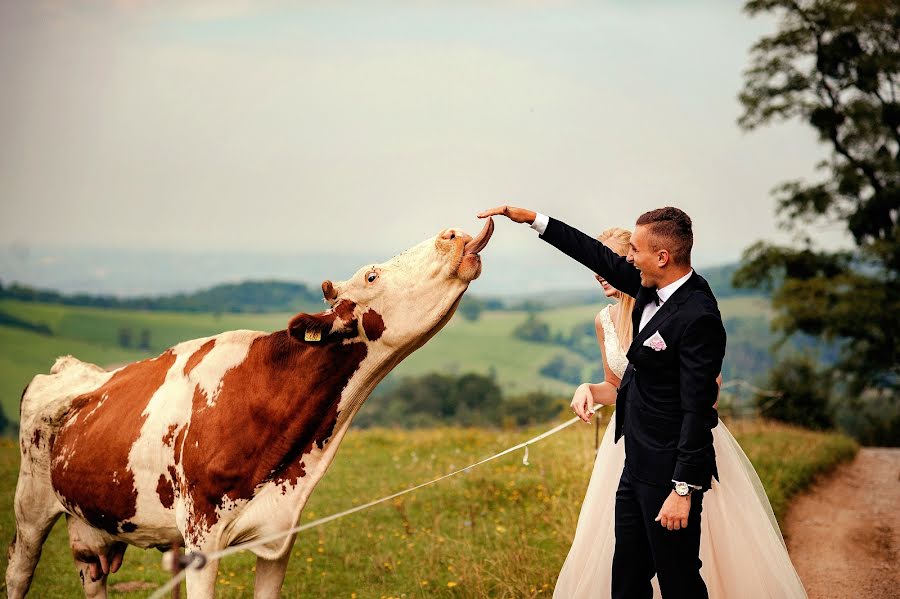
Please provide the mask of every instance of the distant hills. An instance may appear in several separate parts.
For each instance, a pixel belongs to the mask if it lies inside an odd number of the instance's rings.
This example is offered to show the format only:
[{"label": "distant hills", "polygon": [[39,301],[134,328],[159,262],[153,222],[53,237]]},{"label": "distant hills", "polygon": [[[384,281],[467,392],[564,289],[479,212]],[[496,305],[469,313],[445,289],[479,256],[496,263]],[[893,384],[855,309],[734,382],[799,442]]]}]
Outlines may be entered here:
[{"label": "distant hills", "polygon": [[210,288],[190,293],[179,293],[168,295],[121,298],[110,295],[68,294],[16,284],[4,285],[0,281],[0,299],[12,299],[21,301],[58,304],[64,305],[139,310],[180,312],[237,313],[253,313],[319,311],[323,306],[321,290],[299,283],[272,280],[220,284]]},{"label": "distant hills", "polygon": [[[179,312],[234,313],[258,313],[318,311],[323,308],[322,293],[318,285],[272,279],[219,284],[193,292],[131,297],[119,297],[111,294],[95,295],[83,293],[67,293],[15,283],[5,284],[0,280],[0,299],[67,305],[139,310]],[[595,288],[565,289],[517,294],[468,294],[465,301],[481,303],[488,310],[534,310],[591,304],[604,301],[599,286]],[[736,264],[697,269],[708,281],[719,299],[760,295],[757,291],[734,288],[731,283],[732,276],[737,268]]]}]

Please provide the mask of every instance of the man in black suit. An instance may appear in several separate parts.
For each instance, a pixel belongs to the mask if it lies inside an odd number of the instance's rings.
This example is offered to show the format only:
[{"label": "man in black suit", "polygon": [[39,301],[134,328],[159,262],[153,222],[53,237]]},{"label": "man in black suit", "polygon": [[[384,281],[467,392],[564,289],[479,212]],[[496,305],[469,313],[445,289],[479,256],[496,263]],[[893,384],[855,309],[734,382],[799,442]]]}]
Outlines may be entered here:
[{"label": "man in black suit", "polygon": [[[681,210],[669,207],[647,212],[637,220],[627,257],[619,256],[597,240],[557,220],[529,210],[505,206],[478,213],[481,218],[499,214],[519,223],[528,223],[539,232],[540,237],[606,279],[613,287],[636,298],[633,314],[633,341],[627,353],[629,362],[617,393],[617,426],[615,440],[625,436],[625,464],[616,495],[615,518],[616,545],[612,568],[612,598],[617,599],[651,599],[651,578],[657,574],[663,598],[706,598],[708,593],[699,572],[700,522],[703,496],[717,472],[711,432],[718,422],[715,405],[727,337],[714,296],[707,282],[691,268],[690,256],[693,240],[691,219]],[[590,416],[582,411],[578,415],[587,420]]]}]

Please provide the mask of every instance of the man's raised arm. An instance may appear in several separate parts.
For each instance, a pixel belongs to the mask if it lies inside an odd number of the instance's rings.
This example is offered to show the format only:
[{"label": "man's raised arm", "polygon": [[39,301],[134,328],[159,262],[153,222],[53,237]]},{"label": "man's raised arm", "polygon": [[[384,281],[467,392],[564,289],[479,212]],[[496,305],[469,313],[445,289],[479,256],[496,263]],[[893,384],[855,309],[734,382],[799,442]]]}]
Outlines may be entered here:
[{"label": "man's raised arm", "polygon": [[501,206],[477,213],[479,218],[486,218],[490,216],[505,216],[514,222],[530,224],[541,236],[539,237],[601,276],[617,289],[631,296],[636,296],[640,288],[640,272],[623,257],[615,253],[596,239],[556,219],[530,210],[508,206]]}]

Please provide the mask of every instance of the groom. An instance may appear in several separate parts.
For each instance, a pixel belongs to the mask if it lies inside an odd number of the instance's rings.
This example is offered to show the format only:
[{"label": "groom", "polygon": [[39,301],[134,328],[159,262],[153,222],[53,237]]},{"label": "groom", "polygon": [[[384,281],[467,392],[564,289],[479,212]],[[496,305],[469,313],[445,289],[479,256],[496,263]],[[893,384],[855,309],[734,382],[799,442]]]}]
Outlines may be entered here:
[{"label": "groom", "polygon": [[501,214],[518,223],[529,223],[543,239],[607,280],[613,287],[636,298],[632,317],[633,341],[627,353],[629,361],[618,390],[615,440],[625,436],[625,464],[615,498],[615,551],[612,567],[612,599],[651,599],[651,578],[657,574],[663,598],[706,598],[708,592],[699,572],[700,520],[703,496],[717,472],[711,431],[718,421],[715,405],[718,389],[717,380],[725,352],[726,336],[716,300],[707,282],[691,269],[692,223],[687,214],[672,206],[648,212],[638,217],[627,257],[619,256],[597,240],[557,220],[526,209],[504,206],[478,213],[480,218]]}]

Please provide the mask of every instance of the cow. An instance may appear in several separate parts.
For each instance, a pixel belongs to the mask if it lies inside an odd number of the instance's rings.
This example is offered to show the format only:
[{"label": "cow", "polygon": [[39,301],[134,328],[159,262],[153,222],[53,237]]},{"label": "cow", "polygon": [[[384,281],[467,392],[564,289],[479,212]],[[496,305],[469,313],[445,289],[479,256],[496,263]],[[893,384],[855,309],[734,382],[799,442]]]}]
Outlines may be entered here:
[{"label": "cow", "polygon": [[[22,395],[20,428],[21,467],[14,501],[16,532],[10,547],[6,579],[8,597],[18,599],[27,594],[46,536],[60,515],[65,514],[72,553],[87,597],[106,597],[107,576],[120,568],[127,545],[165,550],[175,545],[197,552],[212,552],[294,527],[315,485],[322,478],[353,418],[375,386],[400,362],[436,334],[452,317],[471,281],[481,275],[480,253],[492,235],[493,223],[488,221],[475,239],[452,227],[380,264],[363,267],[346,281],[322,283],[326,311],[294,315],[286,329],[270,333],[242,329],[180,343],[157,356],[110,371],[68,356],[58,359],[48,375],[36,375]],[[295,535],[251,549],[256,555],[255,597],[279,596]],[[214,560],[201,569],[191,568],[185,578],[189,598],[213,597],[218,565]]]}]

